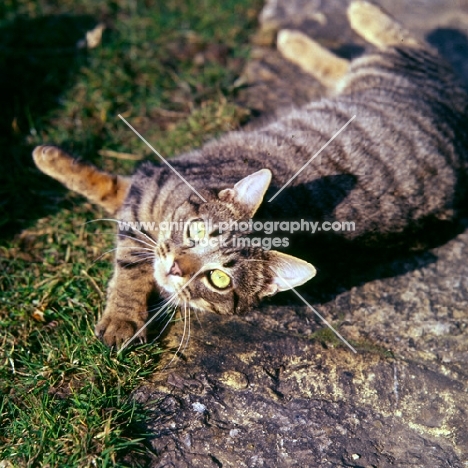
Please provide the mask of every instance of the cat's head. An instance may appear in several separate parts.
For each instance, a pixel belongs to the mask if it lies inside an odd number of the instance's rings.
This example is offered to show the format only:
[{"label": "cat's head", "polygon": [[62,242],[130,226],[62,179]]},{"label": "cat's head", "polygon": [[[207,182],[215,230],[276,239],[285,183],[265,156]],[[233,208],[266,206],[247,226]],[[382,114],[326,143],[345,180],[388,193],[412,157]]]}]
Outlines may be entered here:
[{"label": "cat's head", "polygon": [[[182,222],[182,229],[158,230],[157,239],[123,229],[118,235],[130,243],[129,237],[136,240],[134,247],[121,249],[128,255],[132,252],[155,256],[154,267],[154,278],[162,296],[167,298],[175,295],[192,307],[224,314],[242,313],[264,297],[301,285],[313,277],[316,272],[312,264],[276,251],[267,251],[237,241],[246,234],[229,228],[230,221],[250,220],[259,207],[271,180],[271,173],[266,168],[244,178],[231,186],[203,191],[205,202],[194,193],[187,197],[180,193],[176,186],[166,183],[161,203],[154,203],[161,195],[154,183],[157,169],[151,164],[142,165],[139,172],[131,179],[106,173],[86,163],[77,160],[59,148],[51,146],[39,146],[34,151],[34,160],[40,169],[113,214],[118,213],[121,218],[136,221],[167,221]],[[168,208],[155,215],[153,209],[159,209],[161,204]],[[136,264],[135,257],[129,257],[130,266]],[[222,223],[227,223],[229,229],[220,229]],[[136,252],[137,246],[141,248],[141,252]]]},{"label": "cat's head", "polygon": [[271,171],[264,169],[246,177],[236,183],[233,187],[203,192],[206,202],[194,194],[176,208],[166,222],[166,229],[159,231],[157,254],[154,263],[154,276],[161,294],[166,297],[175,296],[193,308],[224,314],[239,314],[245,312],[263,298],[305,283],[315,275],[316,271],[311,264],[286,254],[253,246],[239,222],[244,221],[244,228],[260,206],[271,179]]}]

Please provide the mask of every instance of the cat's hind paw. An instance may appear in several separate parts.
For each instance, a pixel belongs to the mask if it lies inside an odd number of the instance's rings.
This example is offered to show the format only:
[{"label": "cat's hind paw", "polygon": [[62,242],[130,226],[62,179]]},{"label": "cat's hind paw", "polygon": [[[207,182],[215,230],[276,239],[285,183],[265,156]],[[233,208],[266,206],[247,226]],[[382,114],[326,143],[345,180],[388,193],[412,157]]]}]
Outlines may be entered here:
[{"label": "cat's hind paw", "polygon": [[33,158],[38,168],[44,173],[59,181],[68,188],[79,193],[87,198],[92,202],[105,208],[109,213],[114,214],[121,208],[128,191],[130,184],[130,179],[125,177],[117,176],[101,171],[92,165],[75,158],[58,147],[45,145],[36,147],[33,152]]},{"label": "cat's hind paw", "polygon": [[35,148],[33,152],[33,158],[38,168],[46,174],[56,178],[61,169],[64,164],[68,165],[74,161],[72,157],[59,148],[55,146],[42,145]]},{"label": "cat's hind paw", "polygon": [[378,6],[370,2],[363,0],[353,0],[349,6],[347,12],[349,21],[352,28],[355,31],[368,42],[378,47],[383,48],[387,46],[396,46],[400,45],[415,46],[420,45],[418,41],[401,25],[382,9]]},{"label": "cat's hind paw", "polygon": [[349,62],[345,59],[339,57],[329,51],[300,31],[284,29],[278,33],[277,44],[277,48],[284,58],[297,65],[305,71],[313,76],[320,82],[326,86],[333,86],[347,73],[349,66]]}]

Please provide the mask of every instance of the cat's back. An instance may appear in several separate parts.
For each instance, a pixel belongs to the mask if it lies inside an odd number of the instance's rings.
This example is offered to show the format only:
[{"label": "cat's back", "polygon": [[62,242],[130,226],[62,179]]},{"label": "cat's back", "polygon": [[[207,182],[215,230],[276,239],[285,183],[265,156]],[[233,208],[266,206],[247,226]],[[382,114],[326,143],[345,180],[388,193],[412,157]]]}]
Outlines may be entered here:
[{"label": "cat's back", "polygon": [[337,95],[279,114],[276,119],[261,128],[248,132],[235,132],[207,145],[199,155],[206,165],[208,179],[212,174],[230,179],[264,167],[273,171],[273,184],[270,192],[275,193],[288,183],[288,188],[272,202],[271,210],[281,215],[297,216],[306,215],[336,219],[354,220],[359,227],[351,236],[358,237],[367,232],[401,232],[411,223],[419,223],[429,218],[449,219],[466,194],[466,174],[468,141],[466,127],[467,96],[449,66],[433,51],[401,47],[368,55],[354,61]]}]

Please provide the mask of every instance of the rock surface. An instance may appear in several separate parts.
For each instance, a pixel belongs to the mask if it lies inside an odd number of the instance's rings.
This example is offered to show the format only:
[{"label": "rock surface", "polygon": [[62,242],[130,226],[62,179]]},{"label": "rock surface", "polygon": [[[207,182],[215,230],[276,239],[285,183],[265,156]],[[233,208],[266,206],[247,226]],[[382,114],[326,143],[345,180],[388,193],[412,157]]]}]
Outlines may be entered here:
[{"label": "rock surface", "polygon": [[[221,317],[207,314],[192,318],[190,340],[182,356],[135,393],[135,399],[154,408],[152,445],[158,455],[151,463],[151,467],[391,467],[468,467],[468,386],[468,241],[467,220],[462,220],[444,238],[440,246],[419,254],[403,254],[398,258],[336,263],[336,275],[300,290],[304,298],[330,322],[357,350],[356,354],[335,338],[309,307],[292,294],[283,294],[244,317]],[[345,18],[345,0],[269,0],[262,13],[253,57],[246,70],[245,79],[250,85],[239,99],[245,104],[267,115],[276,109],[319,97],[325,90],[317,83],[280,58],[271,45],[275,31],[286,26],[302,29],[324,45],[347,57],[356,54],[366,45],[351,32]],[[407,27],[439,48],[468,82],[468,0],[422,0],[411,2],[380,0],[381,4]],[[174,325],[165,344],[176,348],[182,338],[182,323]]]}]

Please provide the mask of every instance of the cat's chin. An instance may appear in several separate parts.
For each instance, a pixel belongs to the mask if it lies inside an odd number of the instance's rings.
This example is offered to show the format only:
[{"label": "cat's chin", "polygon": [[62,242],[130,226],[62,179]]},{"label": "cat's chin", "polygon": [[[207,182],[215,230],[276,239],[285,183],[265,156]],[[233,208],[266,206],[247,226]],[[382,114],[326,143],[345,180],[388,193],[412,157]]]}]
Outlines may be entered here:
[{"label": "cat's chin", "polygon": [[154,275],[156,283],[160,290],[167,295],[172,295],[176,293],[182,289],[184,282],[181,278],[177,278],[181,284],[175,284],[179,282],[174,280],[171,276],[162,275],[158,275]]}]

